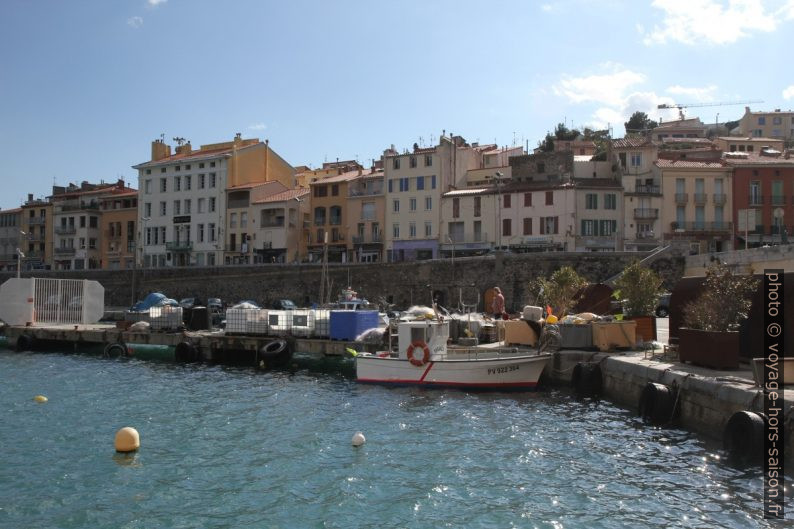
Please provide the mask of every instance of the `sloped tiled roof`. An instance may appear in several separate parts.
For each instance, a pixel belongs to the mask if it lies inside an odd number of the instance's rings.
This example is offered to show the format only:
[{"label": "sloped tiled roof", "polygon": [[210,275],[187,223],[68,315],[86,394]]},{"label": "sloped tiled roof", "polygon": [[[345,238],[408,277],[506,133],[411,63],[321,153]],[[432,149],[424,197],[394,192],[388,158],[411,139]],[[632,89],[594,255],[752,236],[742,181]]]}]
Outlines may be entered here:
[{"label": "sloped tiled roof", "polygon": [[653,163],[660,168],[724,168],[726,164],[721,161],[707,161],[685,160],[680,160],[658,159]]},{"label": "sloped tiled roof", "polygon": [[643,137],[624,137],[626,138],[612,140],[612,144],[613,148],[629,148],[650,147],[654,146],[652,142],[649,138]]},{"label": "sloped tiled roof", "polygon": [[253,204],[275,203],[294,199],[298,199],[309,194],[309,189],[305,188],[297,188],[295,189],[291,189],[277,193],[253,202]]}]

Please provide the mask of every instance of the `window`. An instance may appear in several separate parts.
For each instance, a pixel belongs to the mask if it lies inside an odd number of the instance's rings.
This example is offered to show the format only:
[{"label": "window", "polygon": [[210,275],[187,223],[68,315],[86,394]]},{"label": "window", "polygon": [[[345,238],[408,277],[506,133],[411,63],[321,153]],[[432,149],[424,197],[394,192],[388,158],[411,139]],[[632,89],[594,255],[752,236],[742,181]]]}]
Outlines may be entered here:
[{"label": "window", "polygon": [[241,212],[240,215],[240,228],[243,229],[247,228],[247,212]]},{"label": "window", "polygon": [[331,196],[338,196],[339,194],[339,185],[337,184],[332,184],[331,189]]},{"label": "window", "polygon": [[205,198],[201,198],[197,199],[197,213],[204,213],[205,207]]},{"label": "window", "polygon": [[393,181],[391,178],[388,182],[388,192],[391,193],[393,192]]},{"label": "window", "polygon": [[151,203],[147,202],[145,203],[144,204],[144,216],[147,217],[151,217]]},{"label": "window", "polygon": [[432,229],[432,222],[430,221],[426,221],[425,224],[425,237],[432,237],[433,232]]},{"label": "window", "polygon": [[400,237],[400,228],[398,223],[394,223],[396,224],[393,224],[393,238],[397,239],[398,238]]},{"label": "window", "polygon": [[164,167],[161,168],[161,173],[165,173],[166,172],[166,168]]},{"label": "window", "polygon": [[540,234],[558,234],[558,217],[554,216],[555,217],[542,217],[540,224]]},{"label": "window", "polygon": [[207,233],[208,239],[211,243],[216,241],[215,223],[209,223]]},{"label": "window", "polygon": [[151,183],[152,183],[151,179],[146,179],[144,183],[144,189],[145,194],[151,194]]},{"label": "window", "polygon": [[396,157],[393,160],[393,169],[397,170],[400,169],[400,159]]},{"label": "window", "polygon": [[417,202],[415,197],[411,197],[409,200],[409,210],[412,211],[416,211],[417,207]]},{"label": "window", "polygon": [[766,120],[765,116],[759,116],[758,119],[758,125],[764,125],[766,124]]},{"label": "window", "polygon": [[176,167],[175,165],[175,171],[179,172],[181,170],[181,166],[177,165]]},{"label": "window", "polygon": [[179,215],[181,214],[181,210],[180,206],[181,206],[180,200],[175,200],[173,203],[173,215]]},{"label": "window", "polygon": [[476,196],[475,198],[474,196],[474,217],[480,217],[481,215],[481,198],[480,196]]},{"label": "window", "polygon": [[208,211],[211,212],[215,212],[216,210],[216,198],[214,197],[210,197],[209,200],[209,206]]},{"label": "window", "polygon": [[85,249],[86,247],[86,245],[85,238],[80,237],[82,238],[79,238],[78,245],[79,249]]},{"label": "window", "polygon": [[529,192],[528,193],[524,193],[524,207],[532,207],[532,194],[533,193]]},{"label": "window", "polygon": [[503,207],[506,208],[511,208],[511,194],[507,194],[503,196]]},{"label": "window", "polygon": [[[323,207],[316,207],[314,211],[314,226],[322,226],[326,224],[326,209]],[[320,242],[322,241],[317,241]]]},{"label": "window", "polygon": [[328,193],[327,185],[316,185],[318,186],[314,186],[314,197],[325,197],[329,194]]},{"label": "window", "polygon": [[502,235],[505,236],[510,236],[512,235],[511,228],[511,220],[513,219],[502,219]]},{"label": "window", "polygon": [[361,216],[361,220],[367,220],[371,221],[376,219],[376,206],[374,202],[366,202],[362,204]]},{"label": "window", "polygon": [[431,189],[436,189],[436,175],[432,175],[431,178]]},{"label": "window", "polygon": [[409,225],[409,237],[411,238],[415,238],[416,236],[416,223],[414,222],[410,222]]},{"label": "window", "polygon": [[212,161],[211,163],[210,161],[210,167],[214,167],[216,166],[216,162]]},{"label": "window", "polygon": [[151,169],[146,169],[146,174],[149,175],[151,174]]},{"label": "window", "polygon": [[773,126],[774,125],[781,125],[782,123],[782,117],[776,116],[772,119]]},{"label": "window", "polygon": [[79,216],[79,224],[80,228],[85,228],[86,226],[86,218],[85,216],[81,216],[80,218]]},{"label": "window", "polygon": [[181,191],[181,180],[180,176],[174,176],[174,191]]},{"label": "window", "polygon": [[425,155],[425,167],[429,167],[432,166],[432,155]]},{"label": "window", "polygon": [[636,153],[631,153],[630,161],[631,165],[631,167],[640,167],[642,164],[642,157],[641,153],[638,153],[634,152]]},{"label": "window", "polygon": [[400,211],[400,202],[398,199],[394,199],[396,200],[393,200],[393,212],[397,213],[398,212]]},{"label": "window", "polygon": [[417,166],[417,160],[415,156],[410,156],[409,159],[409,167],[412,168],[416,168]]},{"label": "window", "polygon": [[616,205],[617,203],[616,198],[617,198],[616,194],[610,193],[604,194],[604,209],[611,210],[616,210]]},{"label": "window", "polygon": [[597,203],[598,195],[593,193],[587,193],[585,196],[585,209],[598,209]]},{"label": "window", "polygon": [[89,238],[89,249],[96,249],[96,238]]},{"label": "window", "polygon": [[206,165],[202,162],[203,163],[199,163],[199,168],[204,168],[205,166]]},{"label": "window", "polygon": [[205,174],[199,174],[198,176],[199,180],[198,185],[199,189],[204,189],[205,187],[205,181],[206,179]]},{"label": "window", "polygon": [[167,192],[167,181],[165,178],[161,178],[160,181],[160,192],[163,193]]},{"label": "window", "polygon": [[581,235],[586,236],[594,236],[594,227],[595,221],[591,220],[581,220]]},{"label": "window", "polygon": [[342,224],[342,208],[339,206],[331,206],[329,209],[329,223],[332,225],[337,226]]},{"label": "window", "polygon": [[165,216],[167,213],[167,205],[165,201],[161,201],[160,204],[160,216]]},{"label": "window", "polygon": [[[211,188],[215,188],[216,186],[216,173],[209,173],[209,187]],[[214,166],[215,161],[214,163],[213,161],[210,166]]]},{"label": "window", "polygon": [[452,217],[455,218],[459,218],[460,216],[460,199],[458,198],[453,198],[452,207]]},{"label": "window", "polygon": [[161,241],[164,245],[166,242],[166,227],[161,227],[160,230],[160,232]]},{"label": "window", "polygon": [[611,236],[615,233],[617,225],[617,220],[599,220],[599,235],[604,236]]},{"label": "window", "polygon": [[191,169],[191,165],[189,164],[188,163],[185,167],[185,170],[189,170]]},{"label": "window", "polygon": [[428,196],[426,197],[425,198],[425,210],[428,211],[432,210],[432,197]]},{"label": "window", "polygon": [[523,221],[523,235],[531,235],[532,233],[532,218],[524,218]]},{"label": "window", "polygon": [[191,214],[191,201],[190,199],[186,199],[184,202],[184,214],[188,215]]},{"label": "window", "polygon": [[416,180],[416,190],[424,190],[425,186],[424,185],[424,178],[423,176],[419,176]]},{"label": "window", "polygon": [[192,184],[192,179],[191,175],[187,175],[184,177],[185,185],[185,190],[190,192]]},{"label": "window", "polygon": [[399,181],[399,191],[401,192],[405,192],[410,190],[410,180],[407,178],[401,178]]},{"label": "window", "polygon": [[547,191],[545,194],[545,205],[553,205],[553,191]]}]

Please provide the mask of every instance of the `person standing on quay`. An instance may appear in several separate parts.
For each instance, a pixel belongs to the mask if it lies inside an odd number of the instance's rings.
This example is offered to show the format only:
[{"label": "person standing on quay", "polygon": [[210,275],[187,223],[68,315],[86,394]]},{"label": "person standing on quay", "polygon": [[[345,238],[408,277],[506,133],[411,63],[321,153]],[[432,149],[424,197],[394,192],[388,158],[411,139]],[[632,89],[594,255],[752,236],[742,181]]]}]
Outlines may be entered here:
[{"label": "person standing on quay", "polygon": [[492,301],[492,311],[494,319],[501,319],[503,314],[505,310],[505,300],[503,295],[499,287],[494,287],[494,295]]}]

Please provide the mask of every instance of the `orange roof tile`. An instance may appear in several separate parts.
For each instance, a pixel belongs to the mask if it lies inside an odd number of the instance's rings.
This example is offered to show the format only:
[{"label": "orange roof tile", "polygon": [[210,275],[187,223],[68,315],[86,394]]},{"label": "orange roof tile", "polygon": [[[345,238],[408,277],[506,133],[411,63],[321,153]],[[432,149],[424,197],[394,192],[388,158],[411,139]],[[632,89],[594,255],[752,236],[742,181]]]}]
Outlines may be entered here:
[{"label": "orange roof tile", "polygon": [[309,194],[309,190],[305,188],[298,188],[296,189],[292,189],[286,190],[253,202],[253,204],[259,204],[281,202],[303,197]]}]

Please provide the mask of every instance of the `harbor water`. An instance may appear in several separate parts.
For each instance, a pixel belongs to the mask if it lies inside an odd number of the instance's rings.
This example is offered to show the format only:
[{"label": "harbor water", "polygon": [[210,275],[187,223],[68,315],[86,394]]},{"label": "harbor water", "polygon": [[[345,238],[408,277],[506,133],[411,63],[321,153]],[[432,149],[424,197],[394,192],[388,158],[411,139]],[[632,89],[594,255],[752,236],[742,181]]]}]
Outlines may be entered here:
[{"label": "harbor water", "polygon": [[[357,385],[347,373],[300,369],[289,372],[105,358],[80,354],[0,352],[0,527],[116,528],[247,527],[292,528],[332,528],[525,527],[529,528],[708,527],[732,528],[773,527],[762,519],[762,487],[760,470],[735,469],[724,462],[718,447],[686,431],[642,425],[633,412],[604,402],[575,401],[565,390],[551,389],[535,393],[499,394]],[[112,446],[115,432],[126,425],[139,430],[142,448],[134,455],[118,455]],[[350,445],[354,432],[362,431],[368,442],[357,449]],[[46,395],[47,403],[34,402],[34,395]]]}]

